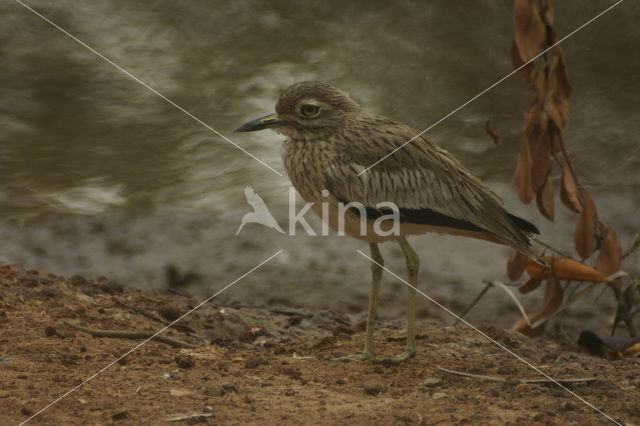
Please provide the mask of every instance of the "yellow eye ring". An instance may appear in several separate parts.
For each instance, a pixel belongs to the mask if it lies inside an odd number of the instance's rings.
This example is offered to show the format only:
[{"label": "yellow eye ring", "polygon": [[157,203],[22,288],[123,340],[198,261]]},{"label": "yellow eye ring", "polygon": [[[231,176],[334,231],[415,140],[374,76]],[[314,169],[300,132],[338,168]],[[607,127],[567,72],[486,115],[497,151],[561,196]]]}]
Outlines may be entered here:
[{"label": "yellow eye ring", "polygon": [[309,104],[303,104],[300,110],[302,116],[308,118],[316,116],[319,112],[320,108],[318,106]]}]

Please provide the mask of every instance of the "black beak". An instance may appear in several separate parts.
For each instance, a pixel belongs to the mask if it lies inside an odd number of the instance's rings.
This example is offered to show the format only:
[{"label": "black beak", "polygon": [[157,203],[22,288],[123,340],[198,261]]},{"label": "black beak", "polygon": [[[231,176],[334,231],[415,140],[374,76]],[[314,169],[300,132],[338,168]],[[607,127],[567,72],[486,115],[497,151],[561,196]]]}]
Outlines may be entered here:
[{"label": "black beak", "polygon": [[267,128],[276,127],[282,123],[276,112],[256,119],[248,122],[235,129],[234,132],[249,132],[262,130]]}]

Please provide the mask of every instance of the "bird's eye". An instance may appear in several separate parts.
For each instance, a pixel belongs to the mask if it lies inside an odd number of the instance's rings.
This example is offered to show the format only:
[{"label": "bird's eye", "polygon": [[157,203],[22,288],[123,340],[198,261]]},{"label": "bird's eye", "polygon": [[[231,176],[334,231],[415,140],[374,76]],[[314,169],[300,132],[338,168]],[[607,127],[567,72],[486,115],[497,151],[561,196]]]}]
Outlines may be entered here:
[{"label": "bird's eye", "polygon": [[308,104],[303,104],[301,108],[301,112],[302,116],[308,118],[316,116],[319,112],[319,107],[314,105]]}]

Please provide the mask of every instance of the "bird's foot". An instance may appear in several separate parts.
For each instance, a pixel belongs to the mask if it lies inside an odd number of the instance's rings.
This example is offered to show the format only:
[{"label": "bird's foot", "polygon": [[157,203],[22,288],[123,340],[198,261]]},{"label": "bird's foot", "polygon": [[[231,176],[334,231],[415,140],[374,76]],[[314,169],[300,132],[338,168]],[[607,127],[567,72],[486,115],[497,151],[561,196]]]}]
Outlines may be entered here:
[{"label": "bird's foot", "polygon": [[411,358],[415,356],[415,350],[406,349],[404,352],[395,356],[387,358],[375,358],[375,362],[379,363],[390,364],[398,364],[406,361]]},{"label": "bird's foot", "polygon": [[361,361],[373,358],[373,353],[362,352],[364,353],[350,355],[331,358],[327,358],[327,360],[332,361],[340,361],[344,362],[355,361]]}]

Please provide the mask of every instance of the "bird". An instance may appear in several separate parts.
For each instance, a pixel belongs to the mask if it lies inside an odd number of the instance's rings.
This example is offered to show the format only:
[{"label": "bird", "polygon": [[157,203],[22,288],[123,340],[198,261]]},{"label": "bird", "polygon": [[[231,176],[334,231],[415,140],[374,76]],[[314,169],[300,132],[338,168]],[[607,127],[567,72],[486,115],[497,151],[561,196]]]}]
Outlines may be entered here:
[{"label": "bird", "polygon": [[236,233],[236,237],[240,232],[247,223],[258,223],[276,230],[280,233],[284,234],[285,232],[279,225],[273,216],[263,200],[258,194],[256,194],[252,187],[248,186],[245,189],[245,196],[249,205],[255,210],[246,214],[242,218],[241,223]]},{"label": "bird", "polygon": [[[460,163],[454,156],[408,125],[396,120],[368,112],[343,91],[325,82],[311,80],[295,83],[283,90],[275,107],[276,112],[250,121],[237,128],[235,132],[251,132],[270,128],[286,137],[282,147],[282,157],[285,171],[299,195],[322,217],[323,209],[328,210],[328,218],[323,217],[334,230],[343,227],[346,234],[369,243],[372,274],[363,353],[337,357],[332,360],[347,361],[374,359],[373,336],[377,300],[384,263],[379,247],[384,241],[395,241],[403,252],[408,273],[407,342],[404,352],[384,360],[401,363],[415,356],[415,307],[419,257],[407,240],[408,236],[434,232],[469,237],[509,246],[531,259],[537,259],[531,240],[539,233],[535,225],[509,212],[499,197]],[[375,220],[384,217],[399,216],[399,224],[387,221],[389,226],[398,225],[393,233],[374,228]],[[388,205],[397,206],[397,216],[390,215]],[[365,207],[344,210],[350,203]],[[366,213],[364,233],[361,226]]]}]

